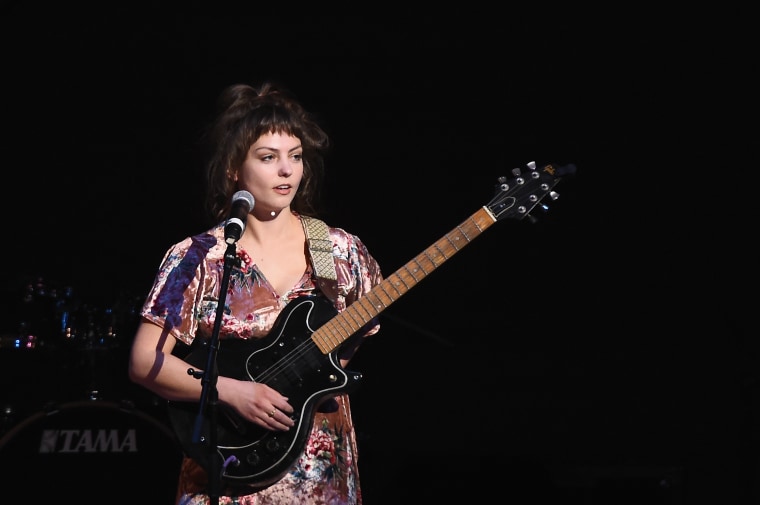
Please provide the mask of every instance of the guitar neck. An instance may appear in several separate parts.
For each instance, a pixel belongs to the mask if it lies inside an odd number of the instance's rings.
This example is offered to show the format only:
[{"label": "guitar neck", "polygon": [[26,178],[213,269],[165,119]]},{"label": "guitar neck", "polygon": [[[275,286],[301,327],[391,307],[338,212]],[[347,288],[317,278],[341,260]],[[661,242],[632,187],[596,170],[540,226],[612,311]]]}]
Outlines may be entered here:
[{"label": "guitar neck", "polygon": [[397,300],[472,241],[497,221],[492,213],[484,206],[425,250],[374,287],[367,293],[319,328],[310,337],[325,355],[334,350]]}]

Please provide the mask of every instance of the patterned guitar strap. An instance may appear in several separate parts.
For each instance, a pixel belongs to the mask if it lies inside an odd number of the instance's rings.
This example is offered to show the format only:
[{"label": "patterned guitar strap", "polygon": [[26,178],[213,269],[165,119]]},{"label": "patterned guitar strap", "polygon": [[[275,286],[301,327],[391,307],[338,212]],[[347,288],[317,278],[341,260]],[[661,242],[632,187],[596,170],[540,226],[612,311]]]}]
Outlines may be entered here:
[{"label": "patterned guitar strap", "polygon": [[313,269],[317,279],[317,283],[323,293],[334,303],[337,295],[337,276],[333,256],[333,246],[332,241],[329,236],[329,229],[326,223],[316,218],[306,216],[302,216],[302,220],[309,250]]}]

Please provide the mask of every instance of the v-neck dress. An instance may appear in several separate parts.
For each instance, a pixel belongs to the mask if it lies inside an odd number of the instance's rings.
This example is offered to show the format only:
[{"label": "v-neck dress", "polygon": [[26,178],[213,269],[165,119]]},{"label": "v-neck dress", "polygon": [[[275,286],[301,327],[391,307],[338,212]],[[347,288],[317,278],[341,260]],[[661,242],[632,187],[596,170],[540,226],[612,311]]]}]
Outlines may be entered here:
[{"label": "v-neck dress", "polygon": [[[252,494],[224,491],[219,504],[266,505],[302,504],[307,505],[362,504],[358,474],[356,436],[352,420],[348,393],[337,395],[331,412],[317,412],[305,450],[282,479],[268,487]],[[224,222],[216,227],[178,242],[167,250],[141,312],[142,317],[164,328],[172,336],[188,346],[198,337],[206,339],[212,335],[224,271],[224,256],[228,248],[224,238]],[[266,336],[287,304],[300,296],[317,294],[319,282],[314,276],[310,261],[301,279],[286,293],[277,294],[245,250],[238,248],[236,252],[238,263],[231,270],[225,301],[225,310],[219,333],[219,339],[256,339]],[[337,311],[341,311],[382,281],[382,274],[378,264],[358,237],[340,228],[329,227],[338,279],[327,294]],[[177,494],[177,505],[208,505],[206,472],[191,457],[185,456],[182,461]],[[360,331],[366,337],[379,332],[378,320],[374,319]]]}]

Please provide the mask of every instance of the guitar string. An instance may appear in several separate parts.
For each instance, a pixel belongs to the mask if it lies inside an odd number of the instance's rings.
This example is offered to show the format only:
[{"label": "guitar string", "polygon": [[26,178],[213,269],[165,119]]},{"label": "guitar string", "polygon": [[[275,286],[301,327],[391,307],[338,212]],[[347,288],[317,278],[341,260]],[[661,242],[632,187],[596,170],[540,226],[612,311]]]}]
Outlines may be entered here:
[{"label": "guitar string", "polygon": [[[312,337],[313,333],[309,338],[300,343],[271,366],[264,370],[256,378],[257,382],[264,382],[269,379],[277,376],[289,370],[294,370],[291,364],[296,362],[299,358],[307,354],[313,348],[317,346]],[[341,316],[340,313],[336,318]],[[285,376],[287,380],[289,378]]]}]

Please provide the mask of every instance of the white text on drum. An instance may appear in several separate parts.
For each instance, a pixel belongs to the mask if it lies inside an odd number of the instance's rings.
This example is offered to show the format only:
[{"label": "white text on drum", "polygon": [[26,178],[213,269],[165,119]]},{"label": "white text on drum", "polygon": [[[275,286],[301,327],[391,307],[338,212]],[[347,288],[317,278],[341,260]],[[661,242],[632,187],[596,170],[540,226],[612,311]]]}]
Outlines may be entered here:
[{"label": "white text on drum", "polygon": [[63,429],[59,430],[43,430],[39,448],[39,453],[114,453],[137,452],[137,439],[135,429],[122,430],[112,429],[83,430],[71,429]]}]

